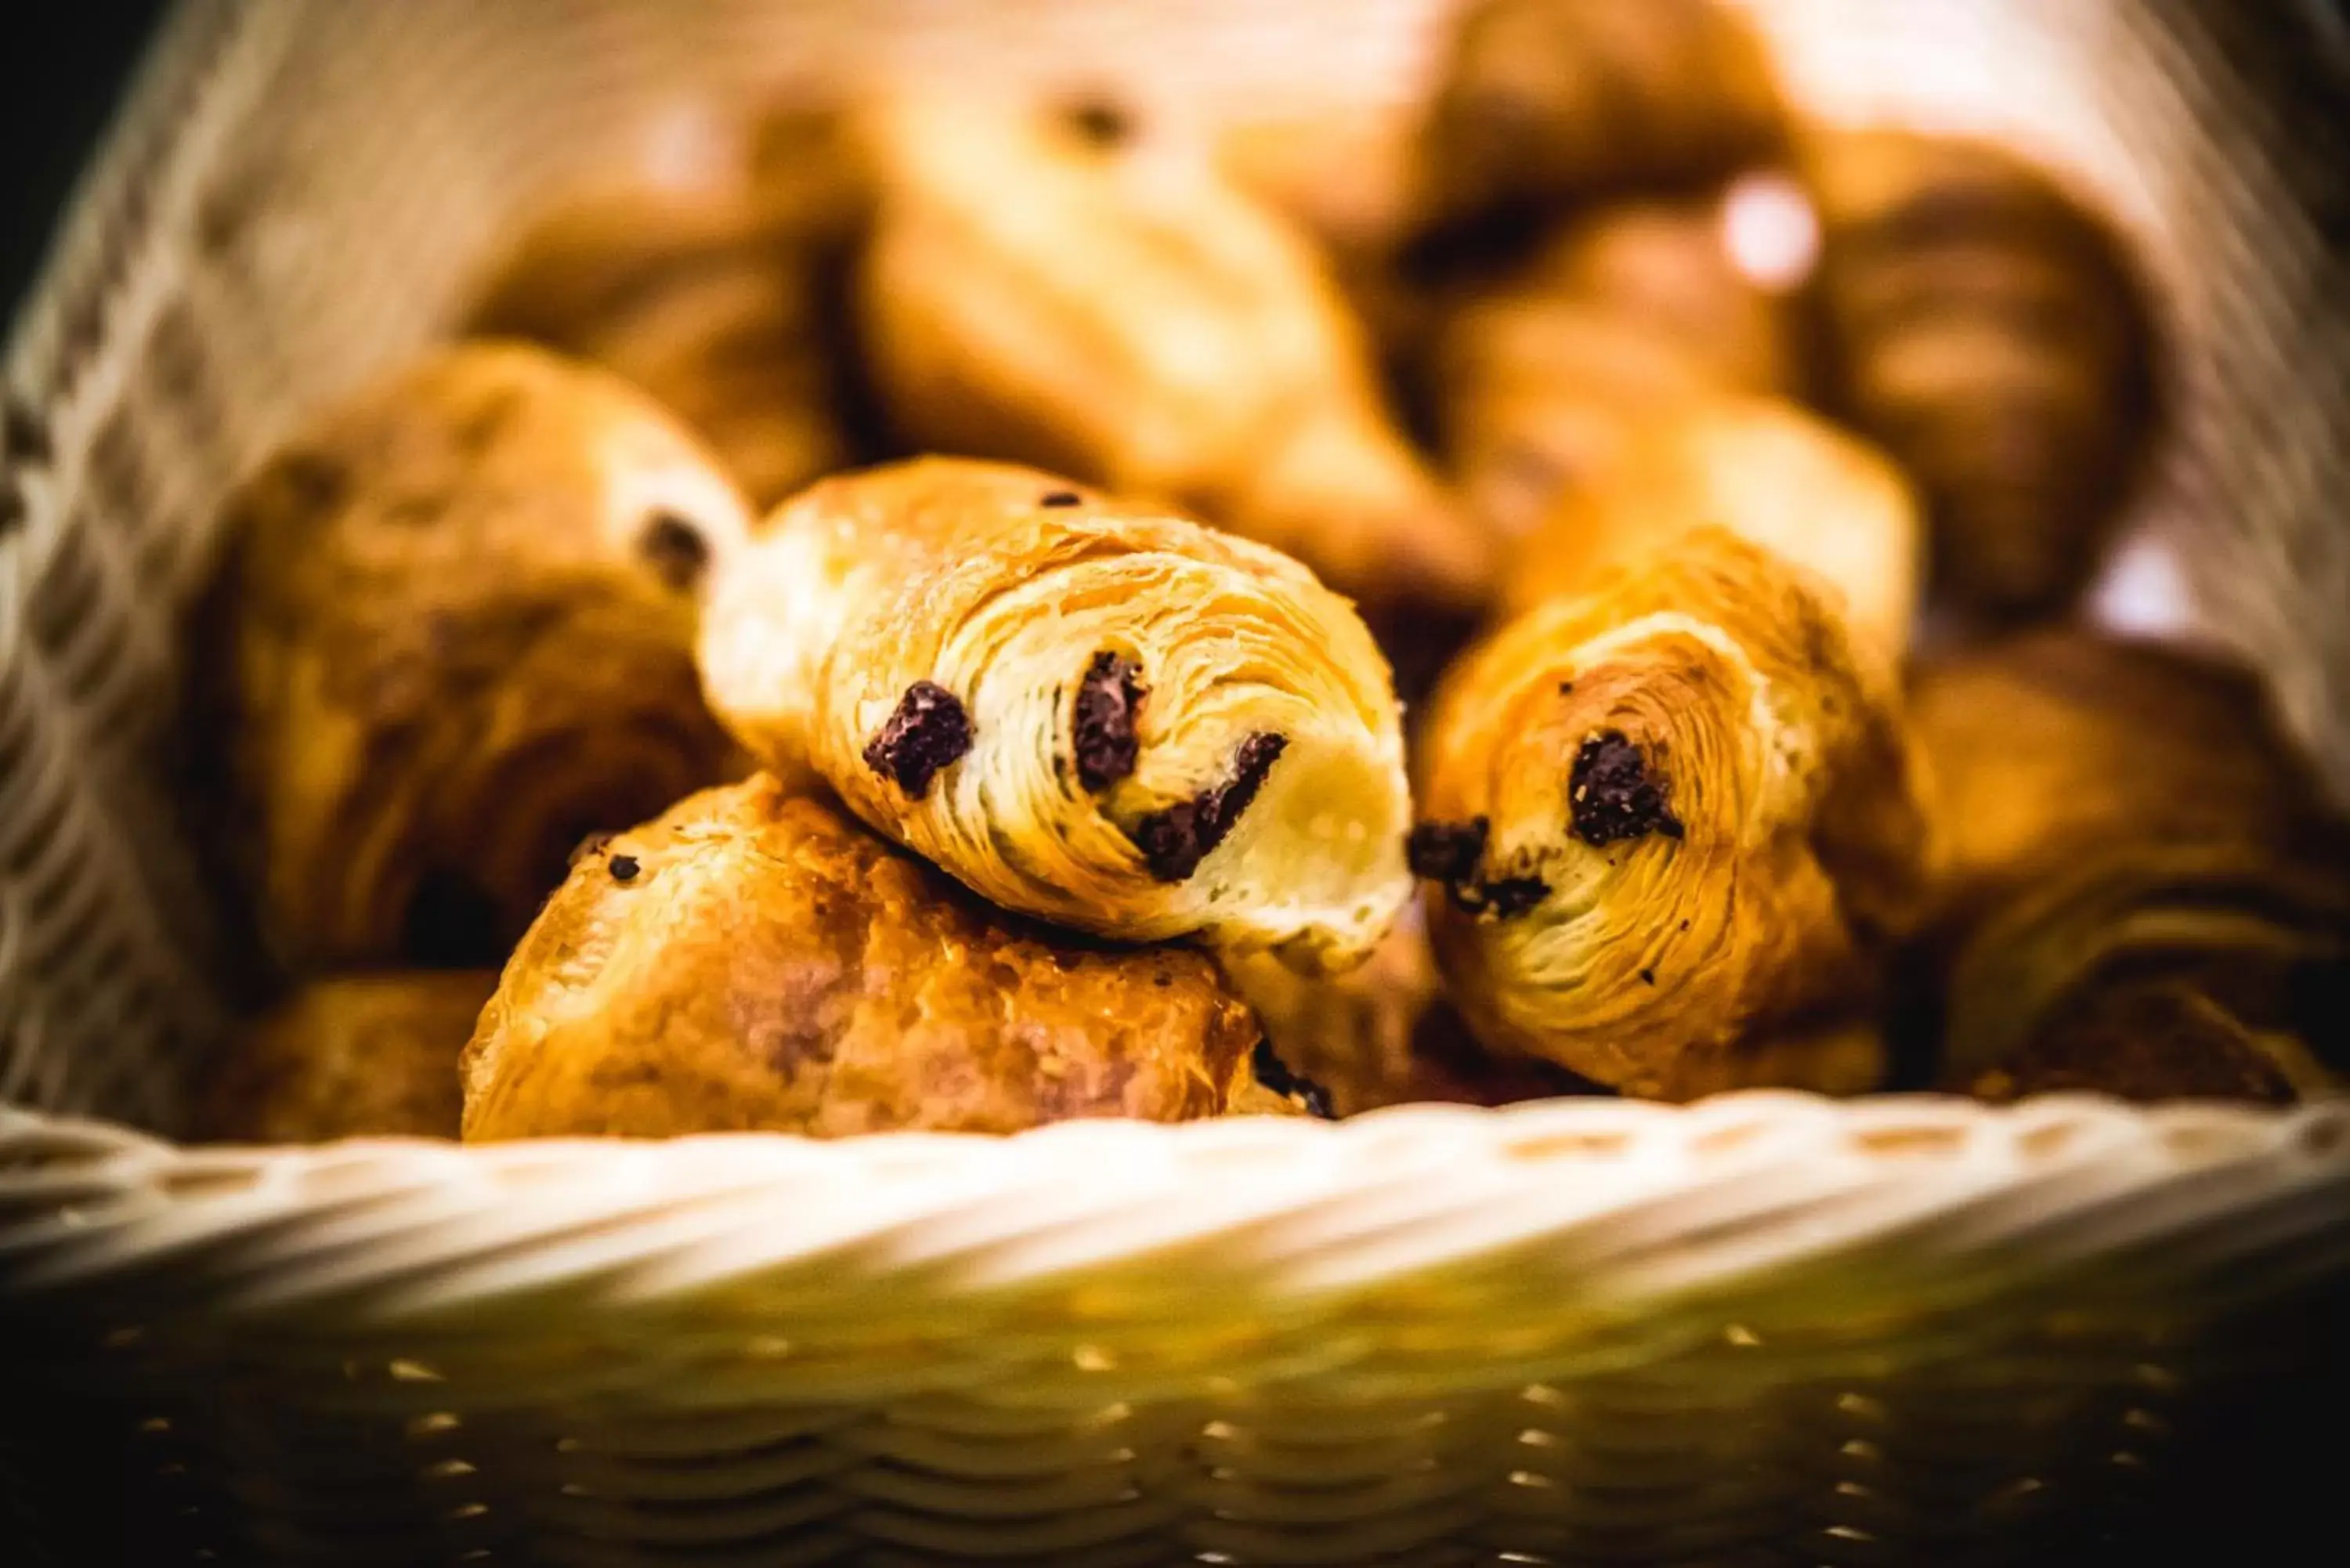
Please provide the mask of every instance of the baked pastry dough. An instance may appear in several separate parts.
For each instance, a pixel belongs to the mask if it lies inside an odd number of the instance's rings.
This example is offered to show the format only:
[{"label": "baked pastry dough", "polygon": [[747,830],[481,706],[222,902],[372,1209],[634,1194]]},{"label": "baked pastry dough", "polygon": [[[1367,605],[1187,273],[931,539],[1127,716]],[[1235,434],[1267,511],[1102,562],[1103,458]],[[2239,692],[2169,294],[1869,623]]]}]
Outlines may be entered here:
[{"label": "baked pastry dough", "polygon": [[1728,244],[1724,200],[1712,198],[1618,203],[1566,223],[1503,275],[1473,288],[1445,318],[1433,341],[1430,374],[1443,447],[1461,491],[1486,523],[1508,537],[1533,526],[1561,492],[1596,482],[1643,427],[1683,404],[1729,392],[1793,393],[1802,381],[1788,306],[1774,289],[1747,274]]},{"label": "baked pastry dough", "polygon": [[1924,526],[1913,492],[1900,470],[1865,442],[1783,399],[1724,397],[1693,400],[1659,415],[1629,439],[1615,462],[1590,483],[1565,490],[1517,552],[1503,602],[1512,610],[1581,591],[1611,567],[1670,546],[1671,538],[1696,525],[1718,524],[1814,573],[1840,592],[1842,609],[1854,633],[1889,663],[1904,657],[1918,612]]},{"label": "baked pastry dough", "polygon": [[1180,507],[1295,556],[1374,611],[1399,604],[1482,606],[1492,566],[1488,540],[1448,499],[1387,413],[1369,348],[1307,239],[1220,176],[1209,160],[1137,146],[1097,147],[1046,114],[940,100],[889,102],[873,114],[883,192],[877,233],[861,275],[861,318],[877,389],[901,434],[918,448],[1031,462]]},{"label": "baked pastry dough", "polygon": [[2117,236],[2041,172],[2011,154],[1982,143],[1891,131],[1824,134],[1807,158],[1825,240],[1817,297],[1834,364],[1830,394],[1836,410],[1885,447],[1915,475],[1931,511],[1936,588],[1977,611],[2008,616],[2052,610],[2074,595],[2091,576],[2146,442],[2153,410],[2150,330],[2141,292]]},{"label": "baked pastry dough", "polygon": [[1950,852],[1925,949],[1946,999],[1940,1081],[1995,1096],[2054,1087],[2093,1087],[2141,1098],[2230,1092],[2273,1099],[2324,1087],[2343,1066],[2310,1051],[2337,1022],[2350,971],[2350,839],[2272,720],[2257,680],[2198,655],[2069,629],[2034,633],[1944,659],[1920,672],[1911,705],[1916,731],[1941,785],[1939,808]]},{"label": "baked pastry dough", "polygon": [[701,653],[712,705],[751,751],[774,769],[818,773],[858,816],[1004,907],[1123,940],[1154,940],[1199,932],[1220,947],[1279,948],[1292,962],[1341,968],[1368,954],[1410,892],[1401,846],[1409,821],[1398,718],[1385,662],[1347,604],[1278,553],[1149,506],[1108,499],[1038,471],[965,460],[921,459],[821,482],[771,517],[754,545],[717,579]]},{"label": "baked pastry dough", "polygon": [[1482,1049],[1445,995],[1419,906],[1409,908],[1367,962],[1340,976],[1306,976],[1264,954],[1225,955],[1225,971],[1254,1011],[1277,1057],[1323,1091],[1334,1114],[1343,1117],[1386,1106],[1430,1102],[1495,1106],[1602,1091],[1564,1069],[1536,1058],[1498,1057]]},{"label": "baked pastry dough", "polygon": [[1613,189],[1698,184],[1771,161],[1785,143],[1786,113],[1765,47],[1734,8],[1706,0],[1483,0],[1462,14],[1452,33],[1424,133],[1429,187],[1458,218],[1515,206],[1546,207]]},{"label": "baked pastry dough", "polygon": [[464,1136],[470,1141],[546,1136],[660,1137],[723,1130],[772,1130],[830,1137],[906,1128],[1004,1134],[1052,1121],[1100,1116],[1176,1122],[1244,1110],[1295,1110],[1267,1080],[1288,1081],[1275,1062],[1260,1080],[1257,1024],[1203,955],[1179,950],[1100,950],[1003,914],[814,797],[792,798],[770,774],[702,793],[583,856],[515,952],[463,1055]]},{"label": "baked pastry dough", "polygon": [[851,446],[837,412],[839,400],[822,285],[823,236],[796,232],[771,216],[747,171],[735,177],[679,188],[648,184],[586,193],[547,214],[524,234],[500,265],[467,327],[476,336],[526,337],[609,368],[653,394],[708,441],[757,505],[768,505],[851,459]]},{"label": "baked pastry dough", "polygon": [[1453,669],[1440,690],[1420,754],[1422,822],[1412,836],[1413,868],[1439,883],[1427,902],[1435,947],[1457,1003],[1490,1049],[1543,1057],[1632,1095],[1678,1099],[1757,1083],[1852,1090],[1848,1034],[1835,1026],[1866,1004],[1887,939],[1907,930],[1920,911],[1929,853],[1919,784],[1889,673],[1852,635],[1819,579],[1724,530],[1708,525],[1675,536],[1668,550],[1510,621]]},{"label": "baked pastry dough", "polygon": [[626,824],[743,765],[702,701],[692,651],[705,575],[745,543],[744,503],[706,451],[642,394],[612,376],[523,346],[474,345],[440,352],[376,385],[300,431],[229,504],[227,559],[202,617],[195,732],[220,773],[210,791],[228,857],[254,889],[264,937],[281,961],[298,968],[496,962],[525,927],[585,833]]},{"label": "baked pastry dough", "polygon": [[283,1144],[316,1143],[370,1135],[456,1138],[460,1125],[459,1056],[498,980],[495,971],[448,971],[352,975],[312,981],[253,1023],[230,1043],[219,1065],[197,1095],[191,1130],[197,1141]]}]

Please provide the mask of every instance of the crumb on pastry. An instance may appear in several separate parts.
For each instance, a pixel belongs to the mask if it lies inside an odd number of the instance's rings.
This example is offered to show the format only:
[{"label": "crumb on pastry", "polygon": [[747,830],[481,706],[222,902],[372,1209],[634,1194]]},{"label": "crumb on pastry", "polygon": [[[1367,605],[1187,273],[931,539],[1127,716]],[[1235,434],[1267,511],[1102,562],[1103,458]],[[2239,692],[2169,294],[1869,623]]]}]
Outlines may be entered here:
[{"label": "crumb on pastry", "polygon": [[1319,1119],[1336,1120],[1337,1116],[1328,1090],[1314,1080],[1295,1071],[1281,1058],[1269,1041],[1260,1039],[1253,1050],[1252,1067],[1257,1081],[1275,1095],[1297,1099],[1310,1115]]},{"label": "crumb on pastry", "polygon": [[1132,836],[1155,879],[1170,883],[1185,881],[1223,840],[1253,799],[1288,742],[1284,735],[1261,732],[1246,738],[1235,753],[1232,775],[1225,782],[1202,791],[1191,799],[1143,817]]},{"label": "crumb on pastry", "polygon": [[1509,920],[1523,915],[1538,906],[1550,893],[1549,885],[1537,876],[1523,875],[1457,886],[1450,890],[1456,906],[1472,914],[1488,915],[1498,920]]},{"label": "crumb on pastry", "polygon": [[640,864],[636,857],[624,854],[611,856],[607,864],[608,871],[614,880],[625,883],[633,880],[639,873]]},{"label": "crumb on pastry", "polygon": [[892,779],[910,799],[922,799],[937,774],[970,752],[974,732],[968,714],[959,699],[934,682],[920,680],[908,688],[893,713],[862,753],[864,762],[875,772]]},{"label": "crumb on pastry", "polygon": [[1138,763],[1139,746],[1135,731],[1136,713],[1147,689],[1139,682],[1140,666],[1112,651],[1097,652],[1075,698],[1074,744],[1079,779],[1087,791],[1097,793],[1132,774]]},{"label": "crumb on pastry", "polygon": [[1571,826],[1575,835],[1596,848],[1655,833],[1677,840],[1684,836],[1684,825],[1671,813],[1639,750],[1618,732],[1606,732],[1586,739],[1577,753],[1570,777]]}]

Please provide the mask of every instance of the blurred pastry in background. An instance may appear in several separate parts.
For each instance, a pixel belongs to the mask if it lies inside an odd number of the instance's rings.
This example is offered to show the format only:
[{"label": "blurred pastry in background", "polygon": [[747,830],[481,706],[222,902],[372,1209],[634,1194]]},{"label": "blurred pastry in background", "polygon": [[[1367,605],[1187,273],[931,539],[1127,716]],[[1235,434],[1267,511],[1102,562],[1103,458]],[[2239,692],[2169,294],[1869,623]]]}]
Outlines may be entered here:
[{"label": "blurred pastry in background", "polygon": [[840,114],[793,109],[767,117],[753,147],[693,168],[687,179],[625,184],[582,192],[541,216],[509,248],[465,326],[473,336],[525,337],[611,369],[650,392],[709,441],[760,509],[856,456],[842,414],[847,398],[839,326],[841,276],[869,195]]},{"label": "blurred pastry in background", "polygon": [[1438,314],[1439,293],[1414,275],[1409,254],[1425,222],[1426,204],[1418,186],[1417,126],[1408,110],[1390,104],[1344,104],[1243,116],[1218,129],[1212,152],[1218,168],[1233,184],[1282,214],[1313,240],[1391,376],[1403,376],[1422,358]]},{"label": "blurred pastry in background", "polygon": [[1427,187],[1447,218],[1464,219],[1508,208],[1549,208],[1633,188],[1692,187],[1775,161],[1787,142],[1787,113],[1767,50],[1738,8],[1706,0],[1482,0],[1460,15],[1438,67],[1438,88],[1422,133]]},{"label": "blurred pastry in background", "polygon": [[1376,616],[1407,607],[1474,610],[1490,589],[1491,541],[1440,488],[1387,410],[1369,343],[1309,238],[1222,177],[1198,150],[1093,139],[1034,106],[959,102],[933,96],[877,105],[872,119],[883,193],[876,234],[861,272],[860,318],[875,385],[898,433],[914,448],[1029,462],[1175,506],[1293,555]]},{"label": "blurred pastry in background", "polygon": [[1731,191],[1706,197],[1614,203],[1562,224],[1505,275],[1470,288],[1436,330],[1430,369],[1435,421],[1449,466],[1464,497],[1488,525],[1508,537],[1524,533],[1564,492],[1596,483],[1643,428],[1685,403],[1731,392],[1792,396],[1804,383],[1787,295],[1805,263],[1799,233],[1793,247],[1757,229],[1756,203],[1796,202],[1801,224],[1800,199],[1783,181],[1760,175]]},{"label": "blurred pastry in background", "polygon": [[494,970],[364,973],[312,981],[244,1028],[224,1047],[221,1060],[196,1095],[191,1131],[196,1141],[303,1145],[371,1135],[456,1138],[460,1127],[459,1056],[498,980]]},{"label": "blurred pastry in background", "polygon": [[823,481],[774,514],[750,549],[720,569],[701,649],[704,678],[714,709],[763,763],[791,777],[817,774],[859,817],[1003,907],[1123,940],[1159,940],[1196,933],[1218,948],[1271,949],[1308,968],[1344,968],[1367,956],[1412,891],[1401,847],[1410,820],[1398,713],[1386,663],[1353,607],[1287,556],[1148,504],[1113,499],[1035,469],[928,457]]},{"label": "blurred pastry in background", "polygon": [[276,960],[296,968],[496,963],[525,928],[584,835],[632,823],[690,790],[743,771],[741,756],[704,707],[692,652],[707,575],[746,541],[744,501],[708,450],[644,394],[613,375],[526,346],[496,344],[442,349],[364,389],[301,429],[227,504],[224,560],[199,617],[192,732],[208,775],[201,792],[223,852],[255,896],[264,937]]},{"label": "blurred pastry in background", "polygon": [[1814,573],[1837,593],[1852,631],[1890,666],[1904,659],[1918,611],[1925,528],[1913,491],[1901,470],[1859,438],[1783,399],[1725,396],[1693,400],[1659,413],[1631,436],[1617,461],[1594,483],[1567,489],[1516,551],[1502,602],[1506,612],[1583,590],[1613,566],[1666,548],[1680,533],[1709,524],[1721,526]]},{"label": "blurred pastry in background", "polygon": [[792,797],[770,774],[702,793],[585,854],[519,947],[463,1055],[463,1134],[468,1141],[555,1136],[662,1137],[729,1130],[782,1131],[829,1137],[907,1129],[1003,1133],[1081,1116],[1181,1121],[1225,1114],[1306,1114],[1315,1095],[1263,1050],[1256,1021],[1202,954],[1177,949],[1102,948],[999,912],[922,861],[889,846],[825,801]]},{"label": "blurred pastry in background", "polygon": [[1890,943],[1921,915],[1930,856],[1923,792],[1889,665],[1852,632],[1838,596],[1820,577],[1721,527],[1707,525],[1669,536],[1656,550],[1507,622],[1447,673],[1416,759],[1419,818],[1409,849],[1414,870],[1430,882],[1428,919],[1452,998],[1489,1051],[1541,1058],[1630,1095],[1680,1100],[1759,1083],[1847,1093],[1874,1085],[1854,1081],[1852,1032],[1835,1025],[1872,1017]]},{"label": "blurred pastry in background", "polygon": [[1805,171],[1821,214],[1825,244],[1816,293],[1831,405],[1910,470],[1928,504],[1933,529],[1933,591],[1978,614],[2004,618],[2061,610],[2092,576],[2146,446],[2155,406],[2152,326],[2140,286],[2117,234],[2043,173],[2009,151],[1983,143],[1888,130],[1824,132],[1807,148]]},{"label": "blurred pastry in background", "polygon": [[2066,628],[2030,633],[1939,659],[1918,673],[1911,722],[1938,781],[1938,826],[1949,849],[1921,951],[1944,1011],[1938,1076],[1944,1086],[2000,1097],[2061,1087],[2092,1088],[2143,1100],[2211,1094],[2284,1100],[2336,1084],[2350,1063],[2340,1029],[2350,991],[2350,836],[2275,721],[2261,684],[2248,673],[2199,654]]}]

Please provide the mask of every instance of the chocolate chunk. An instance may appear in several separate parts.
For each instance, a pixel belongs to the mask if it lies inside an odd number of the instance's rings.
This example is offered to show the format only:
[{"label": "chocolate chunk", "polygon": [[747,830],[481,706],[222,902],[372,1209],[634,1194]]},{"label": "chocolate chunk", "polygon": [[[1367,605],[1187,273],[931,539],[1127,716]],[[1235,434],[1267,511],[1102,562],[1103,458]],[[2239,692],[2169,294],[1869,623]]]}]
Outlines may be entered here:
[{"label": "chocolate chunk", "polygon": [[624,854],[612,856],[608,862],[608,869],[614,879],[623,883],[631,881],[639,874],[640,863],[635,857]]},{"label": "chocolate chunk", "polygon": [[1578,752],[1570,777],[1571,824],[1574,834],[1596,848],[1655,833],[1675,839],[1683,837],[1684,826],[1667,806],[1659,784],[1648,776],[1646,762],[1638,749],[1618,732],[1607,732],[1587,738]]},{"label": "chocolate chunk", "polygon": [[974,731],[963,704],[954,695],[931,681],[919,680],[909,687],[892,714],[861,754],[871,770],[892,779],[910,799],[924,797],[935,774],[971,751]]},{"label": "chocolate chunk", "polygon": [[1487,816],[1479,815],[1463,824],[1430,822],[1415,825],[1406,843],[1409,866],[1414,876],[1438,881],[1453,888],[1472,880],[1485,848],[1491,826]]},{"label": "chocolate chunk", "polygon": [[1646,984],[1653,987],[1657,983],[1653,970],[1644,967],[1638,971],[1639,979]]},{"label": "chocolate chunk", "polygon": [[639,539],[639,551],[666,585],[674,591],[690,592],[697,587],[707,570],[711,554],[708,541],[698,528],[673,514],[663,512],[654,514]]},{"label": "chocolate chunk", "polygon": [[1520,917],[1538,906],[1550,891],[1548,885],[1537,876],[1520,876],[1494,879],[1452,889],[1454,903],[1472,913],[1489,914],[1497,919],[1506,920]]},{"label": "chocolate chunk", "polygon": [[1041,498],[1039,505],[1048,508],[1064,508],[1078,506],[1081,503],[1081,497],[1076,492],[1065,490],[1048,493]]},{"label": "chocolate chunk", "polygon": [[1068,122],[1087,141],[1098,147],[1115,147],[1126,141],[1134,134],[1136,128],[1133,117],[1122,105],[1104,98],[1090,98],[1070,104],[1067,112]]},{"label": "chocolate chunk", "polygon": [[1224,840],[1260,789],[1263,780],[1286,746],[1284,735],[1260,732],[1244,740],[1235,753],[1232,777],[1189,800],[1142,818],[1132,836],[1155,879],[1170,883],[1185,881],[1205,857]]},{"label": "chocolate chunk", "polygon": [[1326,1087],[1290,1068],[1277,1054],[1270,1042],[1260,1040],[1253,1050],[1253,1067],[1257,1080],[1274,1094],[1301,1099],[1309,1114],[1321,1119],[1337,1120],[1335,1108]]},{"label": "chocolate chunk", "polygon": [[1132,774],[1138,763],[1139,746],[1135,732],[1136,714],[1146,690],[1139,681],[1139,666],[1107,649],[1095,655],[1076,694],[1073,732],[1078,776],[1086,790],[1097,793]]}]

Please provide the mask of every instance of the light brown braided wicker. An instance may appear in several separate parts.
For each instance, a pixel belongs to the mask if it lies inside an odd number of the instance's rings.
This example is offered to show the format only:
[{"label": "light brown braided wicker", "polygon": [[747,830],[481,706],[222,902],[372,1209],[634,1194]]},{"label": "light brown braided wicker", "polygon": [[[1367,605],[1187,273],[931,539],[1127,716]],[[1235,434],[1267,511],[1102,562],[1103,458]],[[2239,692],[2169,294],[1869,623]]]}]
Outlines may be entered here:
[{"label": "light brown braided wicker", "polygon": [[[171,1129],[224,1009],[215,935],[156,760],[177,680],[173,615],[203,569],[224,486],[301,412],[440,331],[471,266],[513,206],[622,158],[691,154],[687,88],[748,96],[886,68],[1120,85],[1167,111],[1413,93],[1442,10],[1427,0],[1284,6],[1226,0],[1047,5],[197,0],[177,12],[8,347],[0,479],[0,1561],[441,1563],[1975,1563],[2079,1552],[2161,1492],[2192,1488],[2195,1424],[2340,1318],[2350,1281],[2350,1106],[2278,1113],[2050,1099],[2003,1111],[1939,1101],[1741,1096],[1683,1110],[1606,1102],[1391,1112],[1344,1125],[1075,1126],[1001,1142],[905,1136],[820,1146],[772,1137],[478,1149],[380,1141],[307,1151],[184,1150],[124,1127]],[[2225,642],[2261,663],[2337,786],[2350,786],[2349,265],[2312,201],[2340,201],[2341,162],[2267,94],[2223,8],[2122,0],[1756,0],[1798,96],[1822,113],[1986,129],[2072,170],[2143,243],[2176,345],[2178,419],[2102,601],[2110,614]]]}]

